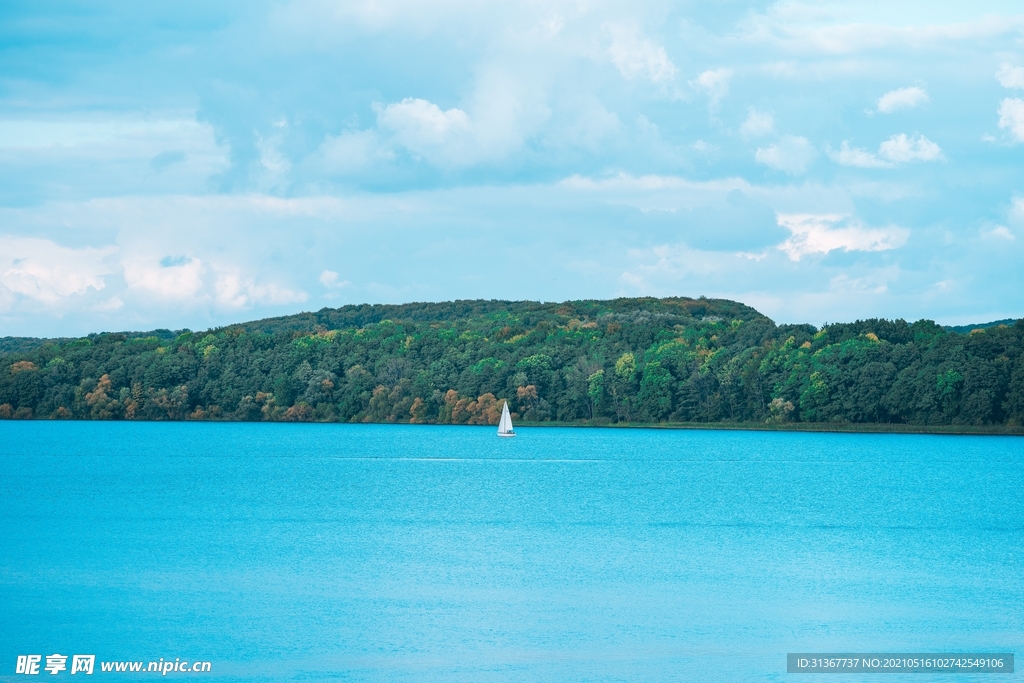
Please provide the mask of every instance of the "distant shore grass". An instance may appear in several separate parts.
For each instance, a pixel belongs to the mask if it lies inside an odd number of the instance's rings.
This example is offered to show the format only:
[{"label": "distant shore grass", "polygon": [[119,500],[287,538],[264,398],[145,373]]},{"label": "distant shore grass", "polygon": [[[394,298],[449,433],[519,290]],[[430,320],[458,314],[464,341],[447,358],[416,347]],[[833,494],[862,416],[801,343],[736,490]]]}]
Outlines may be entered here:
[{"label": "distant shore grass", "polygon": [[[553,421],[535,422],[516,420],[515,427],[571,427],[578,428],[694,430],[767,431],[798,432],[867,433],[1024,436],[1024,427],[1011,425],[927,425],[884,423],[815,423],[715,422],[711,423],[677,422],[648,423],[642,422],[580,421]],[[242,423],[247,424],[340,424],[336,421],[260,421],[248,422],[221,418],[215,419],[206,418],[199,420],[134,420],[134,422],[190,422],[214,424]],[[30,418],[26,420],[1,419],[0,422],[43,421],[54,421],[46,418]],[[360,422],[351,424],[411,424],[407,422]],[[105,420],[71,420],[75,422],[110,422]],[[481,426],[456,424],[440,423],[444,426]]]},{"label": "distant shore grass", "polygon": [[654,423],[570,422],[532,422],[518,421],[515,426],[534,427],[575,427],[715,430],[815,432],[856,433],[932,434],[941,435],[979,435],[1024,436],[1024,427],[1004,425],[925,425],[882,423],[767,423],[753,422],[681,423]]}]

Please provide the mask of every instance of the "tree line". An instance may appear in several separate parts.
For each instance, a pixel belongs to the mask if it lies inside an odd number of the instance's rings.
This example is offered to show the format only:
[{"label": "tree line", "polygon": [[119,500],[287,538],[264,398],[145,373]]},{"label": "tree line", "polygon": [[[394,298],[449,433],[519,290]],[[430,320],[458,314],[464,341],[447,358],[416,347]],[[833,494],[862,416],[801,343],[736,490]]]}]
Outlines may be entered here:
[{"label": "tree line", "polygon": [[348,306],[195,332],[106,333],[62,340],[0,339],[0,418],[398,422],[454,424],[496,424],[503,400],[508,402],[514,419],[531,422],[646,423],[794,422],[889,423],[925,425],[1024,425],[1024,320],[964,332],[944,329],[932,322],[876,319],[822,326],[776,324],[747,305],[721,299],[641,298],[557,303],[486,301]]}]

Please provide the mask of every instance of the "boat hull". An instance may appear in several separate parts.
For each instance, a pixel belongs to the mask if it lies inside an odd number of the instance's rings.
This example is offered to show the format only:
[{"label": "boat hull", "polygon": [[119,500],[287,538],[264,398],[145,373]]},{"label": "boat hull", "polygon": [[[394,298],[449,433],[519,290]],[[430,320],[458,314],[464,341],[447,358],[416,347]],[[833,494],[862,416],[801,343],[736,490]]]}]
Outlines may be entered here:
[{"label": "boat hull", "polygon": [[514,433],[498,433],[499,438],[500,437],[514,437],[517,435]]}]

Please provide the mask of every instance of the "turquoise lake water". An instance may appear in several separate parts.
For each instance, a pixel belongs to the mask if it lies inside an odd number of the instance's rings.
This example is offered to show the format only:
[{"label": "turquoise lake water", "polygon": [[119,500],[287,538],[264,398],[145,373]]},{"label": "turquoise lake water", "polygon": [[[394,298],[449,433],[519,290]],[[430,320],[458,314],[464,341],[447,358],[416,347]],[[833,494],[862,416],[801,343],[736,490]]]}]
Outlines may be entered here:
[{"label": "turquoise lake water", "polygon": [[[823,676],[786,674],[786,652],[1023,652],[1024,641],[1024,438],[549,428],[521,429],[516,439],[498,439],[492,428],[430,426],[35,422],[0,422],[0,680],[14,680],[16,655],[94,653],[98,660],[211,660],[212,674],[167,674],[205,680],[484,681],[719,681],[964,680],[942,675]],[[154,675],[104,674],[102,678],[150,678]]]}]

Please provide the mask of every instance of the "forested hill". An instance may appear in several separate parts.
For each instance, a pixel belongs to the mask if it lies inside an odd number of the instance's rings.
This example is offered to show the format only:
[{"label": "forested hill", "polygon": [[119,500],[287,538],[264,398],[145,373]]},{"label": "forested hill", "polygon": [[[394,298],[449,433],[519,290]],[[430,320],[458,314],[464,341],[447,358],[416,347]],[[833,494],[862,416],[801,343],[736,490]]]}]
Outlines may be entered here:
[{"label": "forested hill", "polygon": [[519,421],[658,422],[822,422],[942,425],[1024,425],[1024,320],[962,333],[926,321],[870,320],[825,326],[781,325],[738,302],[712,299],[644,298],[560,303],[488,301],[350,306],[246,323],[203,332],[108,333],[61,340],[6,339],[0,346],[0,418],[285,420],[495,424],[505,399]]}]

